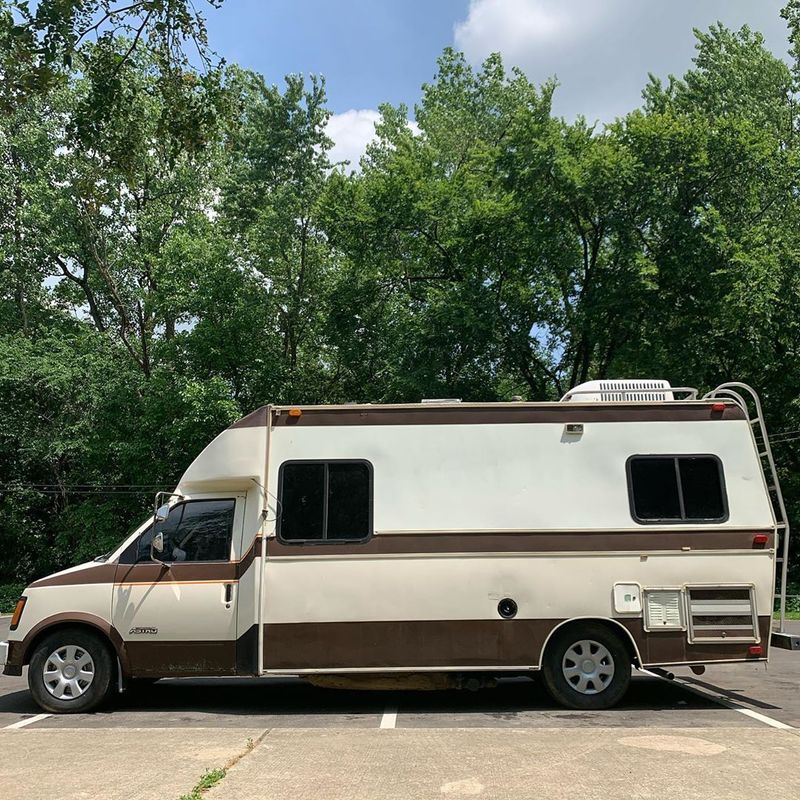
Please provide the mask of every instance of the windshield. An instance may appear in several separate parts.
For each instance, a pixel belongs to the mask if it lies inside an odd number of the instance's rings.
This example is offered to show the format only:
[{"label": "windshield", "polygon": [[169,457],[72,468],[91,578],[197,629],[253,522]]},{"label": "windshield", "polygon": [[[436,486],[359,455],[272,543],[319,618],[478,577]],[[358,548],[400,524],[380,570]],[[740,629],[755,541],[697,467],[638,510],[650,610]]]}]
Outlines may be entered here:
[{"label": "windshield", "polygon": [[112,549],[105,553],[97,556],[93,560],[96,562],[104,562],[108,560],[114,552],[120,549],[123,545],[127,543],[134,534],[138,535],[153,523],[153,516],[151,515],[141,523],[138,523],[129,528],[121,542]]}]

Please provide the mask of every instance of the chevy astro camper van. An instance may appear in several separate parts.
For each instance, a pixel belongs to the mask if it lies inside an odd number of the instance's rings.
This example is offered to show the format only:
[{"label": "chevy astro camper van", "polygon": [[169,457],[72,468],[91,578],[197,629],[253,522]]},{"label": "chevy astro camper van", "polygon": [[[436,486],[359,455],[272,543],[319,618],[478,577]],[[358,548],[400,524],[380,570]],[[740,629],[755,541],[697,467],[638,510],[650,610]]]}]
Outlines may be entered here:
[{"label": "chevy astro camper van", "polygon": [[115,688],[135,679],[181,676],[347,676],[351,682],[401,674],[490,677],[539,673],[553,697],[566,708],[607,709],[625,695],[633,666],[645,668],[768,660],[770,644],[797,648],[798,638],[772,629],[775,584],[784,611],[789,529],[758,396],[744,384],[724,384],[705,396],[658,381],[595,381],[575,388],[559,402],[478,404],[449,401],[402,405],[265,406],[229,426],[198,455],[170,495],[157,497],[153,515],[107,556],[37,580],[26,589],[14,612],[9,640],[0,646],[5,675],[19,675],[27,664],[29,687],[39,706],[52,713],[95,709]]}]

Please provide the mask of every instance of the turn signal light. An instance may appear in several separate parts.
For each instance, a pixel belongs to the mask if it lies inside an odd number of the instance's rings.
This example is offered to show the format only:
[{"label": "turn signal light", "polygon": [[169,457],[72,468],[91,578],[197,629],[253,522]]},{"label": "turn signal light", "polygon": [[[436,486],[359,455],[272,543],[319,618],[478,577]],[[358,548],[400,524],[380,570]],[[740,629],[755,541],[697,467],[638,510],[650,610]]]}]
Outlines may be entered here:
[{"label": "turn signal light", "polygon": [[299,408],[291,408],[288,412],[288,416],[296,418],[300,417],[302,414],[302,410]]},{"label": "turn signal light", "polygon": [[748,648],[748,655],[753,656],[761,656],[763,653],[763,649],[761,645],[753,645]]},{"label": "turn signal light", "polygon": [[722,402],[714,402],[711,407],[713,412],[723,412],[725,409],[725,404]]},{"label": "turn signal light", "polygon": [[769,536],[766,534],[756,534],[753,538],[753,545],[766,545],[769,540]]},{"label": "turn signal light", "polygon": [[18,626],[27,598],[23,596],[17,602],[10,623],[10,630],[15,630]]}]

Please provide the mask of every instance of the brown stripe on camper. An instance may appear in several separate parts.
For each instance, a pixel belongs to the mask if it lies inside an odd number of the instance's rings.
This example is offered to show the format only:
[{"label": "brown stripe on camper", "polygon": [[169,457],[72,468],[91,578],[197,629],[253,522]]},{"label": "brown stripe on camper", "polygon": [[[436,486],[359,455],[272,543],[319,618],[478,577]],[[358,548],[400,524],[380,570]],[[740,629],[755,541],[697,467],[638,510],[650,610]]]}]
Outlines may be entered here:
[{"label": "brown stripe on camper", "polygon": [[111,583],[115,580],[116,564],[110,563],[89,566],[64,574],[58,574],[42,578],[32,583],[30,588],[38,588],[52,586],[86,585],[90,584]]},{"label": "brown stripe on camper", "polygon": [[[379,670],[391,668],[537,667],[544,643],[564,619],[493,619],[489,620],[436,620],[343,622],[269,623],[264,626],[264,663],[267,670],[309,670],[332,671],[343,669]],[[255,625],[236,640],[174,641],[122,641],[119,633],[103,620],[89,620],[87,614],[60,614],[43,621],[9,653],[9,665],[15,670],[28,660],[30,644],[40,630],[54,623],[82,622],[94,625],[111,637],[126,674],[160,677],[165,676],[255,674]],[[621,624],[630,634],[645,666],[653,666],[739,660],[764,660],[769,644],[770,616],[759,617],[759,631],[764,654],[760,659],[749,657],[749,642],[687,642],[685,631],[644,632],[642,619],[621,619],[605,623],[614,628]]]},{"label": "brown stripe on camper", "polygon": [[[564,620],[550,619],[454,620],[295,623],[266,624],[264,628],[264,666],[271,670],[313,669],[334,671],[338,669],[385,669],[395,667],[536,667],[548,636]],[[685,631],[645,633],[641,619],[617,620],[629,631],[639,650],[644,666],[747,659],[749,643],[687,643]],[[770,617],[758,618],[762,641],[766,649],[769,633]]]},{"label": "brown stripe on camper", "polygon": [[[379,534],[362,543],[284,543],[275,538],[267,539],[267,557],[370,555],[384,555],[462,553],[635,552],[679,550],[736,550],[763,549],[762,545],[754,546],[754,531],[711,530],[651,530],[613,532],[556,532],[548,531],[480,533],[462,532]],[[772,531],[765,531],[769,537],[767,548],[774,547],[774,535]]]},{"label": "brown stripe on camper", "polygon": [[164,584],[206,582],[236,582],[245,574],[252,564],[261,546],[262,536],[257,536],[248,550],[239,561],[219,562],[179,562],[161,563],[148,561],[134,564],[119,564],[114,582],[118,584]]},{"label": "brown stripe on camper", "polygon": [[[711,403],[673,401],[664,403],[619,405],[608,403],[564,403],[497,405],[447,405],[384,406],[302,407],[300,416],[288,416],[288,408],[274,409],[273,424],[277,427],[308,426],[399,425],[490,424],[557,423],[576,423],[735,420],[745,420],[744,412],[736,405],[726,404],[724,411],[714,411]],[[258,410],[233,426],[242,427],[262,424]]]},{"label": "brown stripe on camper", "polygon": [[[631,633],[639,649],[644,664],[654,666],[696,662],[710,662],[722,660],[748,659],[750,643],[722,643],[702,642],[688,643],[686,631],[660,631],[648,633],[644,631],[642,619],[619,620]],[[763,648],[763,658],[766,658],[770,641],[771,619],[769,615],[758,617],[758,627],[761,644]]]},{"label": "brown stripe on camper", "polygon": [[265,427],[267,424],[267,406],[262,406],[249,414],[230,425],[229,428]]},{"label": "brown stripe on camper", "polygon": [[[218,641],[168,641],[164,642],[126,641],[125,646],[131,674],[135,676],[164,677],[181,677],[197,675],[236,675],[236,655],[237,643],[234,639]],[[254,668],[246,674],[254,674]]]},{"label": "brown stripe on camper", "polygon": [[30,585],[35,588],[59,586],[84,585],[102,583],[173,583],[210,581],[217,582],[233,582],[238,580],[248,571],[259,551],[263,537],[257,536],[249,548],[239,561],[215,562],[176,562],[165,564],[150,561],[133,564],[118,564],[114,563],[91,566],[65,574],[49,576],[34,582]]}]

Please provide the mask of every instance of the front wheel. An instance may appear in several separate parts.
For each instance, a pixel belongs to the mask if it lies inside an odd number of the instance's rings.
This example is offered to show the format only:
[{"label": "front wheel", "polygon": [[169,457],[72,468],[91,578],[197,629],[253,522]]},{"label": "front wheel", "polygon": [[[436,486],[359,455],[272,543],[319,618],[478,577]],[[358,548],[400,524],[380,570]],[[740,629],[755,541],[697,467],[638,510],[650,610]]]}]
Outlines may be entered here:
[{"label": "front wheel", "polygon": [[626,646],[620,637],[603,625],[595,623],[573,624],[556,633],[546,649],[542,667],[543,678],[549,693],[561,705],[567,708],[585,710],[597,710],[611,708],[621,699],[629,686],[631,674],[631,659]]},{"label": "front wheel", "polygon": [[57,631],[45,637],[36,647],[31,657],[28,675],[29,688],[37,704],[47,711],[53,713],[79,713],[91,711],[100,705],[107,697],[111,688],[114,671],[112,656],[108,645],[97,635],[79,628],[72,628]]}]

